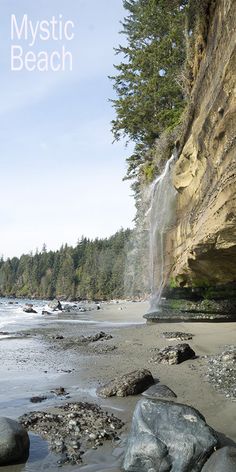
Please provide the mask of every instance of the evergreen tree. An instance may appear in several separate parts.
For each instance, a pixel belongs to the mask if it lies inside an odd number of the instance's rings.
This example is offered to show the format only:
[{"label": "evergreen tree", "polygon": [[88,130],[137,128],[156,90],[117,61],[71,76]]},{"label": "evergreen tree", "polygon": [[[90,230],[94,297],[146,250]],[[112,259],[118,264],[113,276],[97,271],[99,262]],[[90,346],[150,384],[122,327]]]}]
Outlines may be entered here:
[{"label": "evergreen tree", "polygon": [[126,36],[126,44],[117,48],[116,53],[122,56],[122,62],[115,66],[118,75],[111,77],[118,99],[112,100],[116,114],[116,118],[112,123],[112,128],[116,141],[123,135],[136,143],[134,153],[127,159],[128,165],[127,178],[137,178],[140,168],[150,156],[148,152],[156,140],[164,130],[173,128],[178,124],[184,107],[184,99],[182,91],[177,79],[185,59],[185,44],[184,29],[186,0],[122,0],[128,15],[124,20],[122,33]]}]

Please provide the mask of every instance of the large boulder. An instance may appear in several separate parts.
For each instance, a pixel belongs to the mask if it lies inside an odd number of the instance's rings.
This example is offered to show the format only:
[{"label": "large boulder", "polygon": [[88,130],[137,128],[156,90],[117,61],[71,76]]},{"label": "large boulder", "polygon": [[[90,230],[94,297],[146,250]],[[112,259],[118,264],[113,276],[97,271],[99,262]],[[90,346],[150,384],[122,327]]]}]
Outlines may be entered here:
[{"label": "large boulder", "polygon": [[13,420],[4,417],[0,417],[0,466],[17,463],[23,462],[27,460],[29,453],[29,437],[27,431],[17,422]]},{"label": "large boulder", "polygon": [[174,346],[167,346],[166,348],[162,349],[158,349],[156,355],[151,358],[150,362],[153,363],[159,363],[172,365],[175,364],[179,364],[189,359],[191,359],[195,357],[195,353],[189,345],[189,344],[185,343],[181,343]]},{"label": "large boulder", "polygon": [[202,469],[202,472],[235,472],[236,470],[236,448],[234,447],[225,447],[213,453]]},{"label": "large boulder", "polygon": [[146,369],[141,370],[136,370],[132,372],[119,377],[116,379],[112,380],[108,383],[103,386],[98,388],[97,392],[99,396],[104,397],[104,398],[114,396],[125,397],[129,395],[136,395],[143,392],[150,386],[154,384],[154,379],[150,371]]},{"label": "large boulder", "polygon": [[138,402],[133,416],[132,427],[128,442],[124,463],[124,470],[128,472],[181,472],[186,471],[197,472],[201,471],[204,464],[208,458],[212,453],[218,442],[216,432],[206,424],[204,417],[198,411],[191,407],[184,405],[163,400],[153,401],[145,399]]}]

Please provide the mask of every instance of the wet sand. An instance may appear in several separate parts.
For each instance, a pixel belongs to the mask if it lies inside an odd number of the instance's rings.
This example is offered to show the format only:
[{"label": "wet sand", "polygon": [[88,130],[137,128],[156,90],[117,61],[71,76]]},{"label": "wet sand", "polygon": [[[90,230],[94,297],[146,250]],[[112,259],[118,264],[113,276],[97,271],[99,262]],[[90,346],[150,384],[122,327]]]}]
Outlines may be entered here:
[{"label": "wet sand", "polygon": [[[118,304],[103,304],[101,310],[89,313],[84,316],[60,316],[49,323],[28,331],[29,336],[21,340],[14,341],[18,343],[17,349],[10,346],[11,340],[0,341],[0,357],[7,353],[2,368],[3,373],[0,391],[0,415],[15,417],[28,411],[49,409],[58,402],[69,401],[64,398],[56,398],[52,395],[46,402],[32,405],[29,400],[30,396],[49,393],[52,388],[63,386],[69,393],[71,402],[83,400],[97,403],[125,421],[122,442],[127,434],[135,405],[141,396],[121,398],[102,399],[96,396],[96,388],[119,375],[141,367],[150,369],[154,377],[172,389],[177,394],[177,401],[191,405],[199,410],[205,417],[209,425],[221,433],[222,445],[236,440],[236,413],[235,402],[216,391],[205,378],[207,367],[207,359],[203,357],[221,352],[225,345],[236,344],[236,323],[166,323],[146,325],[142,317],[149,307],[145,302],[132,303],[123,302]],[[178,365],[149,364],[149,360],[152,356],[151,349],[164,347],[177,342],[164,339],[161,334],[166,331],[180,331],[194,334],[193,340],[188,341],[198,357]],[[124,442],[120,448],[113,449],[109,444],[85,455],[85,465],[80,467],[76,466],[66,466],[62,470],[80,470],[85,472],[120,471]],[[26,467],[21,466],[2,468],[3,472],[32,472],[42,470],[58,470],[55,457],[45,452],[45,443],[41,442],[41,448],[45,455],[35,460],[35,452]],[[94,334],[102,330],[111,334],[113,339],[89,344],[82,347],[77,342],[73,343],[79,336]],[[104,353],[104,347],[111,345],[117,348]],[[63,335],[64,340],[51,339],[57,335]],[[7,396],[5,389],[9,381],[10,388]],[[64,344],[65,340],[70,340],[70,348]]]}]

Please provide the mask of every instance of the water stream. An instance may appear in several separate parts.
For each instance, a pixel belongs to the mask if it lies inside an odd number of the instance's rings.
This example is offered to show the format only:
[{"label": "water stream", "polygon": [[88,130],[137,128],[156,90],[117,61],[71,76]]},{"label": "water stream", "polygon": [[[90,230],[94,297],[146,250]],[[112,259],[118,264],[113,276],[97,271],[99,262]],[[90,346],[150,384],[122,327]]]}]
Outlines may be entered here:
[{"label": "water stream", "polygon": [[177,159],[177,151],[175,151],[167,162],[161,175],[156,178],[151,187],[150,203],[150,207],[147,213],[147,217],[149,218],[150,236],[149,244],[150,272],[151,301],[150,306],[150,311],[156,310],[160,301],[163,288],[166,282],[165,263],[165,257],[166,235],[169,229],[171,228],[175,221],[176,209],[176,197],[177,193],[172,182],[172,170],[174,161]]}]

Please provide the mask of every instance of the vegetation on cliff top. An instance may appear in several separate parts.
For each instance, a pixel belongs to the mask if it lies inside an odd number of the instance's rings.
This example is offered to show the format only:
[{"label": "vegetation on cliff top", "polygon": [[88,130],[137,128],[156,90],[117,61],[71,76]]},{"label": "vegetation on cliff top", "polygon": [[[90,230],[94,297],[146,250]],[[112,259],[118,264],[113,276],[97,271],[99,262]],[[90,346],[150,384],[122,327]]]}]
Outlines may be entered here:
[{"label": "vegetation on cliff top", "polygon": [[117,96],[113,103],[117,118],[111,123],[115,139],[119,140],[122,135],[135,142],[135,148],[133,153],[127,160],[128,166],[126,178],[140,178],[141,173],[147,181],[152,180],[155,170],[153,163],[153,156],[151,151],[156,141],[165,130],[171,132],[179,123],[185,104],[183,89],[181,84],[180,74],[185,62],[186,55],[185,26],[187,0],[134,0],[124,0],[123,4],[128,14],[123,23],[123,33],[126,37],[125,46],[120,45],[116,50],[117,54],[122,56],[121,64],[116,65],[117,75],[111,77]]}]

